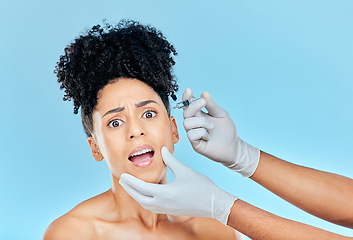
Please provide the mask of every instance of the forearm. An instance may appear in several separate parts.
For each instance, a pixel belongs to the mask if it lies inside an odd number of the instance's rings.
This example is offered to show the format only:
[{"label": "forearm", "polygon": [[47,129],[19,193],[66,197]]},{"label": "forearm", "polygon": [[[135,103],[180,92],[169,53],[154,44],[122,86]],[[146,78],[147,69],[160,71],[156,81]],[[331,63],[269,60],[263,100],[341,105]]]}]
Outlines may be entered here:
[{"label": "forearm", "polygon": [[236,200],[231,210],[228,220],[228,225],[236,229],[252,239],[291,239],[302,239],[300,240],[313,239],[327,240],[336,239],[351,239],[351,238],[342,236],[317,228],[280,217],[260,209],[241,200]]},{"label": "forearm", "polygon": [[342,176],[292,164],[265,153],[261,151],[259,166],[251,178],[255,181],[274,193],[287,201],[309,213],[326,220],[347,227],[353,228],[353,180]]}]

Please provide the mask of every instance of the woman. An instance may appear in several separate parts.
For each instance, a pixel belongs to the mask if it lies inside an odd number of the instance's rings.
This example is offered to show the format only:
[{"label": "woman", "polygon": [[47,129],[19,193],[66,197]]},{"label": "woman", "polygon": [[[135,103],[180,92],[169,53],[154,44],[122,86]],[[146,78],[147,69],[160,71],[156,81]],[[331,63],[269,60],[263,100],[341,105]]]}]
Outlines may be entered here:
[{"label": "woman", "polygon": [[174,145],[179,139],[175,118],[171,117],[168,96],[176,100],[175,91],[179,90],[172,74],[172,67],[175,63],[171,55],[177,55],[174,48],[157,29],[129,21],[122,21],[115,28],[109,25],[105,27],[95,26],[85,36],[81,36],[65,49],[65,55],[61,56],[56,69],[58,80],[65,92],[64,100],[74,100],[74,113],[77,114],[80,107],[83,124],[93,156],[96,161],[106,160],[111,174],[112,187],[107,191],[80,204],[66,214],[56,220],[49,226],[44,235],[43,240],[64,239],[228,239],[237,239],[234,230],[213,219],[203,218],[176,217],[155,214],[145,209],[126,193],[119,183],[120,175],[125,172],[147,182],[162,184],[167,183],[167,168],[161,157],[161,149],[164,145],[170,152],[174,153]]}]

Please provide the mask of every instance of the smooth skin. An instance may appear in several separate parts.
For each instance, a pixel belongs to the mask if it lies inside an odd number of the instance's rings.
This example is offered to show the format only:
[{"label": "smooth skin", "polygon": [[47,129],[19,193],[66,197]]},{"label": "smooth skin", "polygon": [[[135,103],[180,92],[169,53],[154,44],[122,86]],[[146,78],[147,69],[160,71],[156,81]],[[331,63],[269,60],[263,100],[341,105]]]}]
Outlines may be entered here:
[{"label": "smooth skin", "polygon": [[[353,229],[353,180],[349,178],[334,174],[296,165],[282,160],[264,152],[261,152],[259,164],[255,172],[250,178],[282,198],[305,211],[318,217],[336,224],[348,227]],[[280,217],[253,206],[241,200],[236,200],[233,205],[228,220],[228,225],[233,227],[239,231],[253,239],[349,239],[353,238],[338,235],[324,230]]]},{"label": "smooth skin", "polygon": [[261,152],[258,168],[250,178],[261,185],[285,200],[305,211],[320,218],[336,224],[350,228],[353,228],[353,179],[348,178],[343,176],[297,165],[287,162],[264,152]]},{"label": "smooth skin", "polygon": [[311,226],[298,222],[283,218],[263,210],[243,201],[239,199],[234,202],[228,222],[228,225],[236,229],[252,239],[261,240],[278,240],[311,240],[315,239],[326,240],[339,240],[352,239],[352,238],[343,236],[336,234]]}]

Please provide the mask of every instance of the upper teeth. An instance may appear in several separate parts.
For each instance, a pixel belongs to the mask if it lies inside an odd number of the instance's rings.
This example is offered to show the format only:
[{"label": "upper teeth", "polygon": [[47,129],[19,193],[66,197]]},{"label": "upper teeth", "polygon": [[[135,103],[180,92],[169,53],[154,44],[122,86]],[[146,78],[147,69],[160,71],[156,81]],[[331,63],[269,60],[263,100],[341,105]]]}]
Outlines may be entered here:
[{"label": "upper teeth", "polygon": [[133,157],[139,155],[140,155],[144,154],[148,152],[152,152],[152,150],[150,149],[146,149],[136,152],[130,156]]}]

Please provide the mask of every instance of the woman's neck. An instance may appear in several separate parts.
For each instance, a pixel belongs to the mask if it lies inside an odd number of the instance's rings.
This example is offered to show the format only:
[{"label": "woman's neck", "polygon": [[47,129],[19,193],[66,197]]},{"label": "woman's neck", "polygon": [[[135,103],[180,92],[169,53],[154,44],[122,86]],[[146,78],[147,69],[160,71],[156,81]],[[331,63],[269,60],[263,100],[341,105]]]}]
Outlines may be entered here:
[{"label": "woman's neck", "polygon": [[150,211],[145,209],[125,191],[121,186],[118,181],[120,180],[113,176],[112,177],[112,182],[111,195],[115,205],[114,204],[113,212],[117,213],[117,217],[119,221],[133,221],[135,220],[140,222],[148,228],[155,228],[158,222],[162,220],[167,220],[167,215],[161,215],[153,213]]}]

